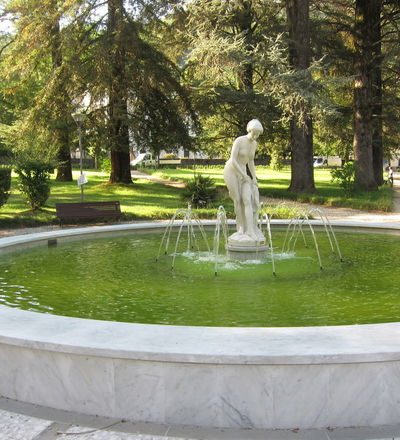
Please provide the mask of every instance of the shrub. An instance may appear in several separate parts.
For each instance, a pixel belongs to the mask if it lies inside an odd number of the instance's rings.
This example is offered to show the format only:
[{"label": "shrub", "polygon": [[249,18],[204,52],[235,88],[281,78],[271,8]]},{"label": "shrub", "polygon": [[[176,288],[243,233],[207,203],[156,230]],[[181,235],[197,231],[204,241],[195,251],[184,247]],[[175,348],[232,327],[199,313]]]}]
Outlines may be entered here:
[{"label": "shrub", "polygon": [[110,173],[111,171],[111,159],[109,158],[103,158],[101,161],[100,166],[100,170],[103,172]]},{"label": "shrub", "polygon": [[281,171],[284,167],[284,157],[279,152],[275,152],[275,151],[271,153],[271,158],[270,165],[271,169],[275,170],[276,171]]},{"label": "shrub", "polygon": [[346,196],[350,196],[354,192],[355,174],[355,166],[353,162],[346,162],[343,167],[335,169],[331,171],[332,181],[338,181],[339,185],[345,192]]},{"label": "shrub", "polygon": [[11,167],[9,166],[0,166],[0,207],[4,205],[7,201],[10,194],[9,189],[10,191],[11,183]]},{"label": "shrub", "polygon": [[35,160],[28,160],[17,163],[16,172],[19,178],[19,190],[28,198],[28,202],[32,210],[35,210],[43,206],[47,200],[50,194],[50,174],[54,171],[54,166],[46,162]]},{"label": "shrub", "polygon": [[184,190],[183,194],[183,198],[194,207],[197,208],[205,207],[216,200],[217,196],[217,191],[214,180],[207,176],[203,176],[199,174],[194,177],[193,179],[188,181]]}]

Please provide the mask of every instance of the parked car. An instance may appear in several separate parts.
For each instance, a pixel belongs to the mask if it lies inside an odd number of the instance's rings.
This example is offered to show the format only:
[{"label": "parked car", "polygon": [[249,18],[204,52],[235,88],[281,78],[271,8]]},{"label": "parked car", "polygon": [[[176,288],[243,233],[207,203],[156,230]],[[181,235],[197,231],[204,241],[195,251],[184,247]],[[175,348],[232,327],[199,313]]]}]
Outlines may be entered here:
[{"label": "parked car", "polygon": [[327,166],[327,159],[323,157],[315,157],[314,160],[313,166],[316,167],[320,167]]}]

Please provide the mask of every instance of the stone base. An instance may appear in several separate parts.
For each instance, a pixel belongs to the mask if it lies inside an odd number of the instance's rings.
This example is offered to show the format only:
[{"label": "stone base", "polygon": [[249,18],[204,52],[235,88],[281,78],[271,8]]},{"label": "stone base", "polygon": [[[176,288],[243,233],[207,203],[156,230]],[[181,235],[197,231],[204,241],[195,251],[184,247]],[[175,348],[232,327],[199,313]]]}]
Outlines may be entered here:
[{"label": "stone base", "polygon": [[241,261],[255,260],[259,260],[264,259],[269,249],[269,246],[265,244],[248,245],[246,246],[233,244],[228,242],[226,246],[228,254],[228,258]]},{"label": "stone base", "polygon": [[255,239],[245,234],[240,232],[236,232],[228,238],[228,242],[226,246],[229,258],[241,261],[254,260],[260,260],[264,258],[269,248],[263,235],[260,230],[257,229],[257,238]]}]

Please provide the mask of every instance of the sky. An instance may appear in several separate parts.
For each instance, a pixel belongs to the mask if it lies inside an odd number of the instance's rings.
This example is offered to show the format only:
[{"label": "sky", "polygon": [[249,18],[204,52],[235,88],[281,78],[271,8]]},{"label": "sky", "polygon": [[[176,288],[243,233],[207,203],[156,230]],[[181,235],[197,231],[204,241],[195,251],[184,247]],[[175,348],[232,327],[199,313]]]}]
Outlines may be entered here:
[{"label": "sky", "polygon": [[[10,20],[7,20],[3,18],[0,18],[0,33],[5,33],[14,31],[13,30],[13,26]],[[0,15],[2,14],[3,10],[0,6]]]}]

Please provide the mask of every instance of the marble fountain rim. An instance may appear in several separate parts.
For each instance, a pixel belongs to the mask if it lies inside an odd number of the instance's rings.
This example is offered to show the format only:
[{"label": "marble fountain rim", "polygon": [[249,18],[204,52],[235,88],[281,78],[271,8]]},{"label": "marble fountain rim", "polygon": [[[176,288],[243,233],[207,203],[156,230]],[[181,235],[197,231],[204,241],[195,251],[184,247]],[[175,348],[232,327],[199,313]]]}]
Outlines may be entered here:
[{"label": "marble fountain rim", "polygon": [[[64,353],[111,358],[163,362],[185,362],[189,363],[258,365],[325,364],[370,362],[387,362],[400,360],[400,322],[377,324],[316,327],[277,327],[265,328],[199,327],[128,323],[82,319],[25,311],[0,305],[0,344]],[[48,240],[71,240],[100,235],[157,230],[165,227],[165,223],[152,222],[66,229],[8,237],[0,239],[0,252],[37,245],[47,245]],[[358,230],[400,234],[400,224],[345,221],[331,221],[335,229]],[[276,227],[284,225],[285,221],[275,220],[271,223]],[[214,221],[204,221],[206,226],[215,225]],[[323,225],[320,221],[313,220],[315,226]]]}]

